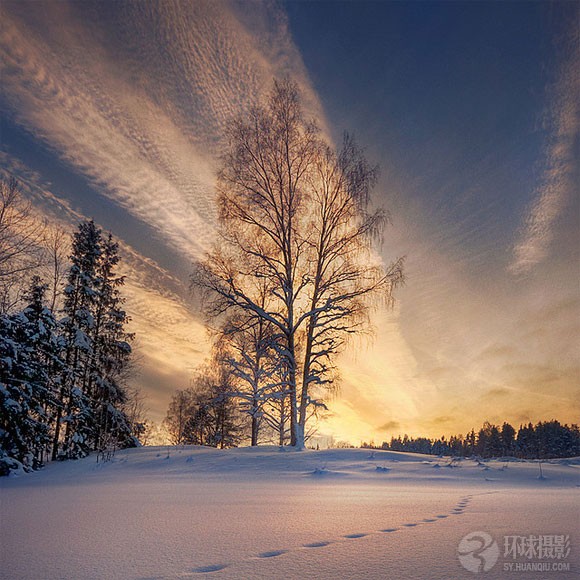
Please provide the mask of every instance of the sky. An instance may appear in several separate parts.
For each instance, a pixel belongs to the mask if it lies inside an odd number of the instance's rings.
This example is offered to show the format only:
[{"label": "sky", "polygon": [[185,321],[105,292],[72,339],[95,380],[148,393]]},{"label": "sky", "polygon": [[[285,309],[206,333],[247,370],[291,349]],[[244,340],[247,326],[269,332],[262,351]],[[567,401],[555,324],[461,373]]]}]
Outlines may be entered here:
[{"label": "sky", "polygon": [[276,77],[291,76],[300,86],[306,111],[317,119],[328,139],[339,142],[344,131],[352,132],[381,172],[372,202],[391,211],[392,221],[377,252],[387,261],[406,256],[406,285],[397,291],[394,309],[374,311],[372,335],[355,339],[340,359],[340,390],[328,400],[330,411],[318,431],[339,440],[380,442],[398,434],[437,436],[465,432],[485,421],[519,423],[555,419],[570,423],[580,418],[580,223],[579,184],[580,6],[577,2],[262,2],[148,1],[92,2],[5,0],[0,5],[0,170],[16,177],[38,213],[71,232],[80,219],[90,217],[120,240],[127,301],[141,371],[135,381],[143,388],[152,420],[161,421],[174,390],[187,387],[193,372],[207,357],[209,344],[202,314],[189,292],[189,274],[213,243],[217,224],[214,185],[227,124],[261,99]]}]

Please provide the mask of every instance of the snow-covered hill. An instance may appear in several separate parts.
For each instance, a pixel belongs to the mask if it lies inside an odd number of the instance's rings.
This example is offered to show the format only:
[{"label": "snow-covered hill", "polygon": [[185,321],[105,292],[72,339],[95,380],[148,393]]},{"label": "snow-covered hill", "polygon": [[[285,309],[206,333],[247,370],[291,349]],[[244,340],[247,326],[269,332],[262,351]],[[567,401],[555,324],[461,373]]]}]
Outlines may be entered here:
[{"label": "snow-covered hill", "polygon": [[[580,543],[580,460],[563,460],[542,464],[542,479],[537,462],[452,460],[412,454],[366,450],[290,451],[275,447],[245,448],[224,451],[197,447],[169,448],[151,447],[118,452],[112,462],[97,464],[94,456],[75,462],[52,464],[41,472],[0,480],[0,577],[8,579],[167,579],[171,578],[268,579],[429,579],[472,578],[477,574],[469,569],[473,563],[492,567],[482,575],[487,578],[576,578],[579,569]],[[567,541],[570,551],[506,553],[506,547],[515,535],[525,544],[531,537],[556,538],[556,544]],[[499,548],[486,552],[473,548],[473,559],[460,541],[473,531],[489,534]],[[542,571],[529,572],[532,562],[545,567]]]}]

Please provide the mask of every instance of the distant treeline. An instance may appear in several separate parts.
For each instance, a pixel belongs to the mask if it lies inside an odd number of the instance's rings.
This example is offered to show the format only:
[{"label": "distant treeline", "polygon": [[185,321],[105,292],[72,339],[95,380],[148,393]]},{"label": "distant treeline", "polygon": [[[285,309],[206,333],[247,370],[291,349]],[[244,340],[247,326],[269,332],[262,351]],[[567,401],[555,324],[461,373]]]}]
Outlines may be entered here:
[{"label": "distant treeline", "polygon": [[[461,435],[431,439],[424,437],[414,438],[407,435],[391,438],[391,442],[383,442],[381,449],[438,455],[448,455],[461,457],[478,456],[485,458],[510,456],[525,459],[544,459],[580,456],[580,429],[577,424],[563,425],[554,420],[534,424],[520,425],[518,430],[505,421],[501,427],[487,422],[476,432],[473,428],[465,437]],[[372,447],[363,442],[363,447]]]}]

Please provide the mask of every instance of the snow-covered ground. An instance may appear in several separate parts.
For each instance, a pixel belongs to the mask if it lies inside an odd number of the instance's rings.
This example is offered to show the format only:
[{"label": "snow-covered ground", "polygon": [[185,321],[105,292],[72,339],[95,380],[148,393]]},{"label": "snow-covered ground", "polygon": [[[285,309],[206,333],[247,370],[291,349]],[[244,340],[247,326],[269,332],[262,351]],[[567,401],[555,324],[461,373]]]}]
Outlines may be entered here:
[{"label": "snow-covered ground", "polygon": [[[95,458],[50,465],[41,472],[0,480],[0,577],[10,579],[144,579],[203,578],[230,579],[359,579],[560,578],[576,578],[580,569],[580,460],[573,460],[542,464],[544,479],[539,479],[539,465],[532,462],[491,461],[481,465],[472,460],[452,461],[419,455],[365,450],[339,450],[295,452],[272,447],[223,451],[198,447],[168,448],[151,447],[118,452],[112,462],[97,465]],[[505,555],[504,536],[518,536],[521,546],[538,536],[559,546],[539,557],[523,553]],[[471,554],[484,540],[465,540],[461,546],[463,566],[457,554],[461,539],[473,532],[486,532],[499,545]],[[480,573],[469,571],[480,563],[491,570]],[[567,535],[570,554],[557,560],[567,549],[561,545]],[[532,562],[544,566],[540,571],[529,571]]]}]

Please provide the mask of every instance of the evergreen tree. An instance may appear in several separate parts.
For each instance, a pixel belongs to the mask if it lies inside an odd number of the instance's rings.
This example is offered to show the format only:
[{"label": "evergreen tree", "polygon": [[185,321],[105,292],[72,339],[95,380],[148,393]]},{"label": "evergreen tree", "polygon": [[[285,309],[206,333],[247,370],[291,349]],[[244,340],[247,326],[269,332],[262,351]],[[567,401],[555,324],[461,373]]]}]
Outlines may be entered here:
[{"label": "evergreen tree", "polygon": [[52,313],[45,305],[46,285],[42,284],[38,277],[34,277],[25,298],[28,304],[21,312],[11,316],[0,317],[0,357],[3,363],[0,368],[0,459],[0,475],[20,466],[27,470],[34,469],[42,465],[51,437],[51,426],[55,412],[60,406],[56,395],[63,364],[60,353],[62,347],[58,333],[57,323]]},{"label": "evergreen tree", "polygon": [[468,455],[472,455],[475,453],[476,445],[476,434],[473,428],[467,435],[464,442],[465,454]]},{"label": "evergreen tree", "polygon": [[129,320],[123,307],[124,299],[120,293],[120,288],[124,283],[124,277],[117,275],[115,269],[119,261],[118,246],[110,234],[102,242],[101,258],[97,266],[97,291],[95,302],[94,324],[90,335],[93,347],[89,368],[88,379],[84,387],[93,402],[96,421],[96,432],[94,438],[94,449],[101,449],[112,443],[133,446],[137,442],[132,438],[129,422],[121,407],[127,400],[127,395],[121,383],[123,372],[129,362],[132,351],[130,344],[135,335],[126,332],[125,327]]},{"label": "evergreen tree", "polygon": [[129,320],[123,306],[124,300],[120,292],[125,279],[115,273],[119,261],[118,246],[110,234],[105,237],[93,221],[84,221],[74,235],[62,310],[63,318],[59,323],[45,300],[47,288],[36,275],[24,297],[26,306],[21,312],[0,315],[0,475],[15,469],[31,470],[40,466],[47,457],[64,459],[83,457],[93,450],[139,444],[131,432],[131,424],[123,409],[129,398],[123,384],[130,360],[133,335],[124,330]]},{"label": "evergreen tree", "polygon": [[526,458],[537,457],[537,445],[536,445],[534,429],[532,423],[530,423],[526,426],[520,426],[518,430],[516,445],[517,452],[519,457]]},{"label": "evergreen tree", "polygon": [[[53,458],[76,458],[85,456],[92,450],[99,450],[111,445],[135,446],[136,441],[131,435],[129,423],[121,408],[127,398],[122,383],[123,374],[131,355],[130,341],[134,337],[124,330],[129,318],[123,308],[123,299],[119,291],[125,280],[115,272],[119,261],[118,248],[111,235],[104,237],[101,230],[91,220],[81,223],[73,238],[71,261],[63,308],[64,317],[63,322],[66,358],[66,367],[60,395],[65,411],[58,419],[53,440]],[[61,423],[67,425],[61,442]]]},{"label": "evergreen tree", "polygon": [[504,422],[501,429],[502,451],[502,455],[513,455],[515,448],[515,438],[516,432],[514,428],[508,423]]},{"label": "evergreen tree", "polygon": [[399,437],[392,437],[390,443],[383,443],[382,448],[391,450],[440,455],[471,456],[475,453],[487,458],[498,457],[502,455],[513,454],[524,459],[544,459],[574,457],[580,456],[580,428],[576,425],[562,425],[556,420],[520,426],[515,438],[515,428],[505,421],[501,429],[485,421],[477,436],[473,428],[464,439],[461,435],[451,436],[447,442],[444,437],[434,440],[425,438]]},{"label": "evergreen tree", "polygon": [[[53,443],[52,459],[76,458],[86,456],[90,450],[90,442],[94,429],[94,419],[88,395],[82,388],[89,362],[93,354],[93,347],[90,335],[94,325],[93,313],[97,291],[96,273],[101,252],[101,231],[91,219],[80,224],[78,230],[73,237],[72,252],[70,256],[71,263],[64,295],[63,318],[62,322],[65,343],[66,365],[60,396],[64,409],[64,416],[58,413]],[[62,444],[60,440],[61,423],[65,424],[66,428]]]},{"label": "evergreen tree", "polygon": [[499,428],[495,425],[493,425],[486,421],[483,425],[478,434],[476,446],[476,452],[483,457],[487,458],[492,457],[496,457],[500,455],[502,451],[502,442]]}]

